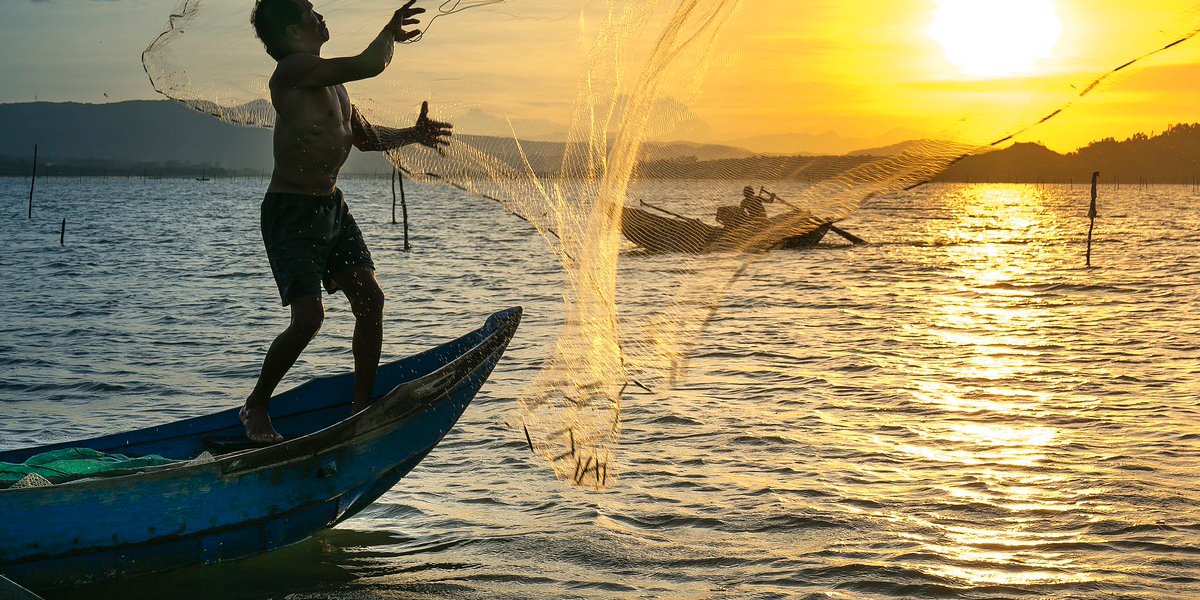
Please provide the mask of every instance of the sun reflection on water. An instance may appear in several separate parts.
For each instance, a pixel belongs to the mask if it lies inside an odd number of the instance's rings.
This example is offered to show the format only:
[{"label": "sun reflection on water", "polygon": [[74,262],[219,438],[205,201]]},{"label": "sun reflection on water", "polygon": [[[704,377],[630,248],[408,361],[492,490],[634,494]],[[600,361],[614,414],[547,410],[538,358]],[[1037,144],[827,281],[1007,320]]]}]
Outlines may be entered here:
[{"label": "sun reflection on water", "polygon": [[[943,363],[952,376],[910,381],[909,396],[926,409],[922,421],[905,426],[913,436],[903,440],[877,440],[924,470],[936,462],[959,473],[953,482],[938,485],[945,501],[922,516],[906,515],[920,522],[922,551],[939,556],[937,561],[922,561],[919,568],[928,573],[977,585],[1015,585],[1091,581],[1096,568],[1078,564],[1076,555],[1062,548],[1084,541],[1077,532],[1056,530],[1052,520],[1081,510],[1081,499],[1098,491],[1057,469],[1053,459],[1058,447],[1071,443],[1070,434],[1044,418],[1055,410],[1056,392],[1046,389],[1041,359],[1056,317],[1052,309],[1038,303],[1027,283],[1045,268],[1029,248],[1031,239],[1058,226],[1035,187],[1019,186],[962,186],[950,199],[957,220],[944,229],[946,264],[954,266],[941,293],[930,294],[923,334],[944,349]],[[985,510],[999,515],[991,527],[966,526],[956,510]],[[1094,504],[1082,512],[1098,510]]]}]

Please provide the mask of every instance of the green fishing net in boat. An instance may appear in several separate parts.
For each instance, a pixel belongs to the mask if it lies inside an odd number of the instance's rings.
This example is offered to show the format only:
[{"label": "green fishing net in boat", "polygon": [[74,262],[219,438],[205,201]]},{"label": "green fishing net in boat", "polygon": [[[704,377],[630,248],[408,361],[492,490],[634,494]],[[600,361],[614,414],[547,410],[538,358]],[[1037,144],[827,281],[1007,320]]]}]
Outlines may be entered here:
[{"label": "green fishing net in boat", "polygon": [[0,481],[12,481],[19,480],[30,474],[36,474],[46,478],[83,476],[90,475],[99,476],[116,471],[122,471],[172,463],[177,461],[156,455],[151,455],[140,457],[130,457],[119,454],[111,454],[87,448],[70,448],[45,452],[32,456],[22,463],[10,463],[0,462]]}]

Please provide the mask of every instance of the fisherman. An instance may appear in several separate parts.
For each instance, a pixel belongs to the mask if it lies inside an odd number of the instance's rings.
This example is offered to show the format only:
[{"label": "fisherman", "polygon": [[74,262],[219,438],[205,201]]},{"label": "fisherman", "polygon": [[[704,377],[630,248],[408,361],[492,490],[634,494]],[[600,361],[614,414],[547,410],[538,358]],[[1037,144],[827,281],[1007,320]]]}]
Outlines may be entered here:
[{"label": "fisherman", "polygon": [[376,280],[370,253],[336,183],[352,145],[364,151],[385,151],[416,142],[443,154],[452,125],[427,118],[428,104],[423,103],[415,126],[399,129],[371,126],[351,103],[343,83],[378,76],[391,62],[394,44],[415,38],[421,31],[405,27],[418,24],[417,15],[425,11],[410,0],[398,10],[376,38],[356,57],[321,58],[321,48],[331,38],[324,20],[309,0],[257,0],[250,19],[257,35],[277,65],[268,85],[277,116],[274,131],[274,171],[261,208],[261,230],[268,257],[284,306],[290,306],[291,322],[269,347],[256,385],[239,413],[249,440],[265,444],[282,441],[268,417],[268,403],[277,385],[319,329],[324,317],[321,286],[331,294],[343,289],[356,320],[352,344],[355,378],[352,412],[368,407],[381,352],[384,296]]},{"label": "fisherman", "polygon": [[740,204],[741,217],[744,221],[752,223],[758,221],[766,220],[767,216],[763,203],[763,199],[756,194],[752,186],[746,185],[743,190],[743,199]]}]

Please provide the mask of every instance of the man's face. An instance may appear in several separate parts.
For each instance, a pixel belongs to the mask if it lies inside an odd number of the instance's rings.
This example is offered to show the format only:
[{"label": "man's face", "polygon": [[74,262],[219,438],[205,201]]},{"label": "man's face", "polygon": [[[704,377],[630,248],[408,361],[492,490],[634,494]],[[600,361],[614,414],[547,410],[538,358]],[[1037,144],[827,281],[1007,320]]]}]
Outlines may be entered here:
[{"label": "man's face", "polygon": [[323,16],[316,12],[312,3],[308,0],[296,0],[300,7],[302,15],[302,26],[304,31],[314,36],[314,38],[322,43],[330,39],[329,29],[325,23]]}]

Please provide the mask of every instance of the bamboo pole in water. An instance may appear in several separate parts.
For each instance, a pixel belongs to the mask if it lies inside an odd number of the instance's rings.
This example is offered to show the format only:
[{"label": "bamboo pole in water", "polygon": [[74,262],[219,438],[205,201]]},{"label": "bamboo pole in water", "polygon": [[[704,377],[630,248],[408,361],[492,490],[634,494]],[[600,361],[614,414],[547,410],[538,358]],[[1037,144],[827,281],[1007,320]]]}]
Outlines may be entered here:
[{"label": "bamboo pole in water", "polygon": [[38,146],[35,142],[30,188],[28,203],[28,214],[27,219],[31,220],[32,216],[33,201],[34,189],[36,180],[37,168]]},{"label": "bamboo pole in water", "polygon": [[409,241],[408,226],[407,210],[402,173],[397,169],[396,171],[400,186],[400,200],[403,220],[404,242],[404,250],[408,252],[411,248]]},{"label": "bamboo pole in water", "polygon": [[1090,267],[1090,260],[1092,240],[1092,236],[1095,219],[1098,216],[1096,203],[1097,197],[1097,185],[1100,172],[1097,171],[1092,174],[1091,198],[1088,216],[1090,220],[1087,242],[1086,259],[1086,266]]},{"label": "bamboo pole in water", "polygon": [[66,218],[64,217],[62,221],[60,233],[60,246],[65,246],[65,238]]}]

